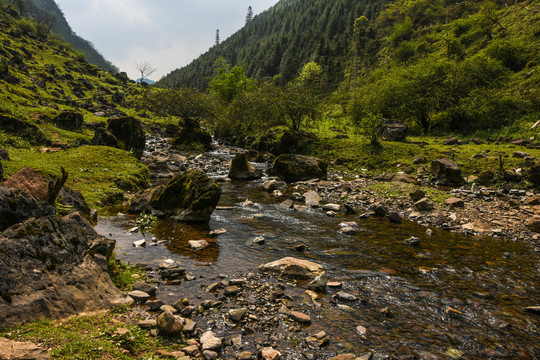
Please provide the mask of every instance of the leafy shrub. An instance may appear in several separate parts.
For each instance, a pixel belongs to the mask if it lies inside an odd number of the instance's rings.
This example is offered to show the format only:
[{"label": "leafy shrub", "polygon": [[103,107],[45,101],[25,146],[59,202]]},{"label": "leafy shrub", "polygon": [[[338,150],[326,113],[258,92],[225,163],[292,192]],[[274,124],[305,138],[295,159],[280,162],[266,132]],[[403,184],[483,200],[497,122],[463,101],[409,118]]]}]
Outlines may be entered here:
[{"label": "leafy shrub", "polygon": [[490,43],[486,49],[487,54],[492,58],[500,61],[502,65],[511,70],[517,72],[523,69],[527,63],[527,54],[526,49],[522,46],[514,43],[510,43],[504,40],[495,40]]}]

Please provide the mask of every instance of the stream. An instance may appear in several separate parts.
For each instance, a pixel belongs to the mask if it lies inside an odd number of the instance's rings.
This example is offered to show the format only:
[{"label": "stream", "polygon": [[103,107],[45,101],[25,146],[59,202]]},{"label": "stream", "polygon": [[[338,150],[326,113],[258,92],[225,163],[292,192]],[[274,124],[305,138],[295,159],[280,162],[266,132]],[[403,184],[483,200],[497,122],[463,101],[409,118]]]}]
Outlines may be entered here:
[{"label": "stream", "polygon": [[[488,237],[467,237],[434,228],[431,236],[426,235],[426,227],[409,222],[394,224],[383,218],[361,219],[357,216],[343,213],[331,218],[321,208],[311,208],[306,211],[295,211],[278,205],[294,191],[291,187],[279,199],[261,190],[263,181],[221,183],[223,193],[218,207],[208,223],[185,224],[161,220],[156,228],[144,235],[127,231],[134,227],[136,217],[123,214],[110,217],[100,217],[96,229],[98,233],[116,240],[116,252],[120,260],[134,264],[144,264],[154,268],[168,258],[179,262],[191,279],[184,279],[178,284],[159,282],[157,298],[169,305],[185,297],[196,305],[207,299],[215,300],[216,296],[206,291],[207,285],[225,278],[244,278],[251,273],[259,276],[258,265],[289,256],[310,260],[325,266],[330,281],[343,283],[341,289],[330,288],[314,302],[305,294],[308,283],[269,276],[260,280],[281,284],[299,310],[312,316],[312,325],[286,329],[291,332],[272,341],[287,359],[324,358],[341,353],[361,354],[372,351],[375,359],[540,359],[540,316],[524,312],[525,307],[540,304],[540,255],[531,251],[525,244]],[[198,327],[211,329],[222,336],[234,334],[235,329],[224,322],[199,316]],[[331,342],[321,350],[310,349],[301,343],[304,338],[323,329]],[[228,232],[211,241],[210,248],[195,252],[188,245],[188,240],[209,239],[208,232],[224,227]],[[250,334],[244,331],[244,339],[249,349],[274,334]],[[360,229],[354,236],[339,233],[339,223],[356,221]],[[357,296],[357,300],[349,302],[337,300],[334,295],[340,290]],[[420,246],[405,245],[402,241],[413,236],[420,238]],[[145,238],[149,244],[145,247],[134,247],[133,242]],[[256,237],[264,237],[264,244],[253,243]],[[294,249],[303,243],[307,250],[300,252]],[[357,329],[358,325],[366,329],[362,335]]]}]

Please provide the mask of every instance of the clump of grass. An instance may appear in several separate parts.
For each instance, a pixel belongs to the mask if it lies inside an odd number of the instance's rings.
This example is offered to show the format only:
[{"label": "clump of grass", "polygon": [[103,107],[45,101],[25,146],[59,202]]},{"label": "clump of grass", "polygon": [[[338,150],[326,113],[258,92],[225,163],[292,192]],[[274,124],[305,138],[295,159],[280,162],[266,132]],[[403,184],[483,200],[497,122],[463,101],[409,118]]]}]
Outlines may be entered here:
[{"label": "clump of grass", "polygon": [[117,259],[116,255],[114,252],[108,261],[108,268],[111,279],[115,285],[120,289],[124,291],[129,291],[133,290],[133,286],[139,279],[143,278],[145,274],[144,270],[140,267],[127,264]]}]

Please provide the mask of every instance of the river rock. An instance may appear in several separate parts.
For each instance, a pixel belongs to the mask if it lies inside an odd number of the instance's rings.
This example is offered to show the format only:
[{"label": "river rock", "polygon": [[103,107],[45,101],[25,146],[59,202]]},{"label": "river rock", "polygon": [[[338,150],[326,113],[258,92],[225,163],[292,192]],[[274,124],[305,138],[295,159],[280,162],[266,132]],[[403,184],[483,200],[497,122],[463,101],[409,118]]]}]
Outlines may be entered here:
[{"label": "river rock", "polygon": [[411,200],[415,201],[415,202],[420,200],[426,196],[426,194],[424,191],[420,189],[416,189],[416,190],[410,193],[409,195],[411,199]]},{"label": "river rock", "polygon": [[274,161],[272,168],[272,174],[279,177],[288,182],[293,182],[307,180],[314,178],[326,178],[327,174],[327,168],[328,164],[323,160],[314,157],[292,154],[284,154],[277,157]]},{"label": "river rock", "polygon": [[187,355],[193,357],[197,357],[200,353],[199,347],[198,346],[193,344],[194,345],[189,345],[182,348],[181,350]]},{"label": "river rock", "polygon": [[76,130],[81,129],[84,122],[84,118],[82,113],[78,111],[72,110],[66,110],[57,115],[52,121],[55,126],[62,129],[69,130]]},{"label": "river rock", "polygon": [[420,239],[418,237],[414,237],[414,236],[404,240],[403,243],[406,245],[412,246],[416,246],[420,245]]},{"label": "river rock", "polygon": [[178,335],[182,332],[183,328],[183,319],[177,316],[173,315],[173,313],[169,311],[163,311],[157,318],[157,326],[160,334],[169,335]]},{"label": "river rock", "polygon": [[328,211],[339,212],[341,208],[342,207],[338,204],[334,204],[331,203],[323,205],[322,209]]},{"label": "river rock", "polygon": [[200,250],[206,249],[209,245],[209,243],[205,240],[189,240],[188,242],[191,248],[192,249],[197,251]]},{"label": "river rock", "polygon": [[245,316],[247,313],[247,308],[243,308],[239,309],[234,309],[229,311],[229,318],[234,322],[238,322],[242,320]]},{"label": "river rock", "polygon": [[338,299],[344,301],[355,301],[359,299],[354,295],[344,291],[340,291],[334,296]]},{"label": "river rock", "polygon": [[142,303],[146,302],[150,297],[151,296],[147,293],[139,290],[135,290],[130,292],[129,291],[128,296],[129,296],[137,302]]},{"label": "river rock", "polygon": [[526,227],[535,232],[540,233],[540,215],[534,215],[533,217],[529,219],[526,223]]},{"label": "river rock", "polygon": [[321,198],[319,194],[316,191],[312,190],[308,192],[304,194],[303,193],[304,200],[306,205],[309,206],[315,207],[320,205]]},{"label": "river rock", "polygon": [[273,179],[266,181],[263,185],[263,190],[267,192],[272,193],[276,190],[282,190],[287,188],[287,184],[284,182]]},{"label": "river rock", "polygon": [[217,237],[226,233],[227,233],[227,230],[223,228],[219,228],[219,229],[214,230],[209,233],[209,236],[212,237]]},{"label": "river rock", "polygon": [[152,311],[156,311],[160,310],[163,305],[165,305],[163,301],[159,300],[155,300],[153,301],[148,301],[146,302],[146,306],[148,306],[151,312]]},{"label": "river rock", "polygon": [[531,306],[524,308],[524,310],[529,313],[535,314],[536,315],[540,315],[540,306]]},{"label": "river rock", "polygon": [[281,353],[271,347],[263,347],[259,352],[259,358],[265,360],[279,360],[281,357]]},{"label": "river rock", "polygon": [[332,357],[331,357],[327,360],[355,360],[356,358],[357,357],[353,354],[352,354],[346,353],[348,354],[343,354]]},{"label": "river rock", "polygon": [[357,230],[355,228],[351,227],[344,227],[340,229],[341,234],[350,235],[352,236],[357,234]]},{"label": "river rock", "polygon": [[115,242],[98,235],[89,222],[76,212],[62,218],[54,214],[36,219],[29,219],[16,226],[6,229],[0,236],[0,262],[4,271],[0,279],[0,323],[4,326],[13,326],[29,320],[45,317],[54,319],[86,311],[91,311],[129,303],[124,294],[114,286],[109,276],[107,260],[112,254]]},{"label": "river rock", "polygon": [[107,126],[107,130],[111,132],[118,140],[118,147],[126,151],[132,152],[135,157],[139,159],[142,157],[145,146],[145,141],[146,141],[143,127],[141,121],[129,116],[124,117],[111,117],[108,121]]},{"label": "river rock", "polygon": [[324,270],[323,272],[312,280],[308,285],[308,289],[318,292],[322,292],[321,293],[326,291],[326,286],[328,281],[328,277],[326,272]]},{"label": "river rock", "polygon": [[288,257],[258,266],[261,271],[277,272],[281,275],[285,276],[301,278],[314,278],[321,274],[324,271],[322,266],[313,262],[306,260],[299,259],[291,257]]},{"label": "river rock", "polygon": [[241,180],[250,180],[259,179],[262,177],[263,173],[261,169],[257,169],[250,165],[248,161],[246,153],[239,153],[232,159],[228,177],[232,179]]},{"label": "river rock", "polygon": [[401,215],[397,212],[391,212],[388,214],[388,218],[390,222],[398,224],[402,222],[402,220]]},{"label": "river rock", "polygon": [[253,355],[254,354],[249,351],[244,351],[237,355],[236,359],[239,360],[248,360],[252,359]]},{"label": "river rock", "polygon": [[5,360],[46,360],[50,359],[47,351],[30,342],[19,342],[0,337],[0,359]]},{"label": "river rock", "polygon": [[423,198],[418,201],[414,203],[414,207],[419,211],[429,211],[433,210],[434,207],[432,202],[427,198]]},{"label": "river rock", "polygon": [[540,161],[537,161],[531,165],[529,169],[529,179],[532,183],[536,185],[540,185]]},{"label": "river rock", "polygon": [[216,207],[221,195],[221,188],[216,180],[211,179],[202,172],[198,170],[190,170],[179,176],[174,177],[166,185],[156,188],[152,195],[150,203],[152,208],[163,212],[178,221],[208,221],[212,213]]},{"label": "river rock", "polygon": [[302,324],[310,324],[311,322],[311,317],[303,313],[296,311],[292,311],[290,314],[291,319],[292,319]]},{"label": "river rock", "polygon": [[462,177],[461,170],[458,164],[451,160],[442,158],[431,161],[431,171],[433,176],[441,180],[449,185],[461,185],[464,181]]},{"label": "river rock", "polygon": [[453,197],[455,198],[450,198],[445,200],[445,202],[449,207],[450,210],[452,210],[459,207],[459,208],[464,207],[464,201],[461,199],[457,198]]},{"label": "river rock", "polygon": [[205,150],[207,151],[212,149],[212,135],[206,130],[201,127],[198,120],[186,117],[180,121],[178,131],[174,138],[171,141],[171,145],[177,148],[185,150]]},{"label": "river rock", "polygon": [[155,295],[157,291],[157,287],[153,285],[142,282],[137,282],[133,285],[133,289],[142,291],[150,295],[150,296],[154,296]]},{"label": "river rock", "polygon": [[203,356],[205,360],[212,360],[216,359],[219,355],[217,352],[209,350],[205,350],[204,352],[203,350]]},{"label": "river rock", "polygon": [[203,351],[207,350],[216,351],[220,351],[220,350],[222,346],[222,339],[215,336],[213,332],[211,331],[206,331],[200,338],[201,347]]}]

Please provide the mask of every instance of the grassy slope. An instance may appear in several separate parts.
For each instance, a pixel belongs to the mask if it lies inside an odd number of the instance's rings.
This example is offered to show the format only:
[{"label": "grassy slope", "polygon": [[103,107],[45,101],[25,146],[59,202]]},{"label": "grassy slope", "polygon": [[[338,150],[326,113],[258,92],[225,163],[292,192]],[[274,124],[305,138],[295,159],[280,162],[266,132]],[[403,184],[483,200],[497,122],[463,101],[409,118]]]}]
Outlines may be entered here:
[{"label": "grassy slope", "polygon": [[[23,20],[16,20],[0,12],[0,50],[8,63],[14,58],[18,57],[23,60],[24,66],[8,66],[10,74],[20,80],[15,84],[0,80],[0,113],[10,114],[19,119],[35,125],[44,133],[49,143],[31,145],[29,138],[23,138],[0,129],[0,146],[6,148],[10,154],[11,161],[3,161],[6,178],[25,166],[29,166],[49,176],[58,176],[63,165],[69,173],[68,185],[82,192],[90,204],[94,206],[111,202],[122,191],[135,190],[146,183],[148,175],[147,169],[125,151],[108,148],[84,146],[76,148],[74,142],[89,142],[93,136],[93,131],[87,127],[74,131],[61,130],[52,124],[51,119],[64,110],[78,110],[83,113],[85,123],[94,122],[105,122],[107,118],[94,115],[93,109],[112,107],[128,112],[123,105],[112,103],[112,93],[119,92],[128,97],[138,94],[137,87],[123,84],[112,75],[96,66],[86,63],[80,55],[68,46],[55,39],[40,39],[31,30],[31,24]],[[44,155],[38,150],[51,145],[67,147],[68,150]],[[81,106],[86,103],[92,105],[90,111],[84,110]],[[76,95],[76,88],[83,89],[83,94]],[[84,86],[86,81],[92,86]],[[18,32],[21,36],[13,36]],[[103,100],[109,104],[104,106]]]}]

